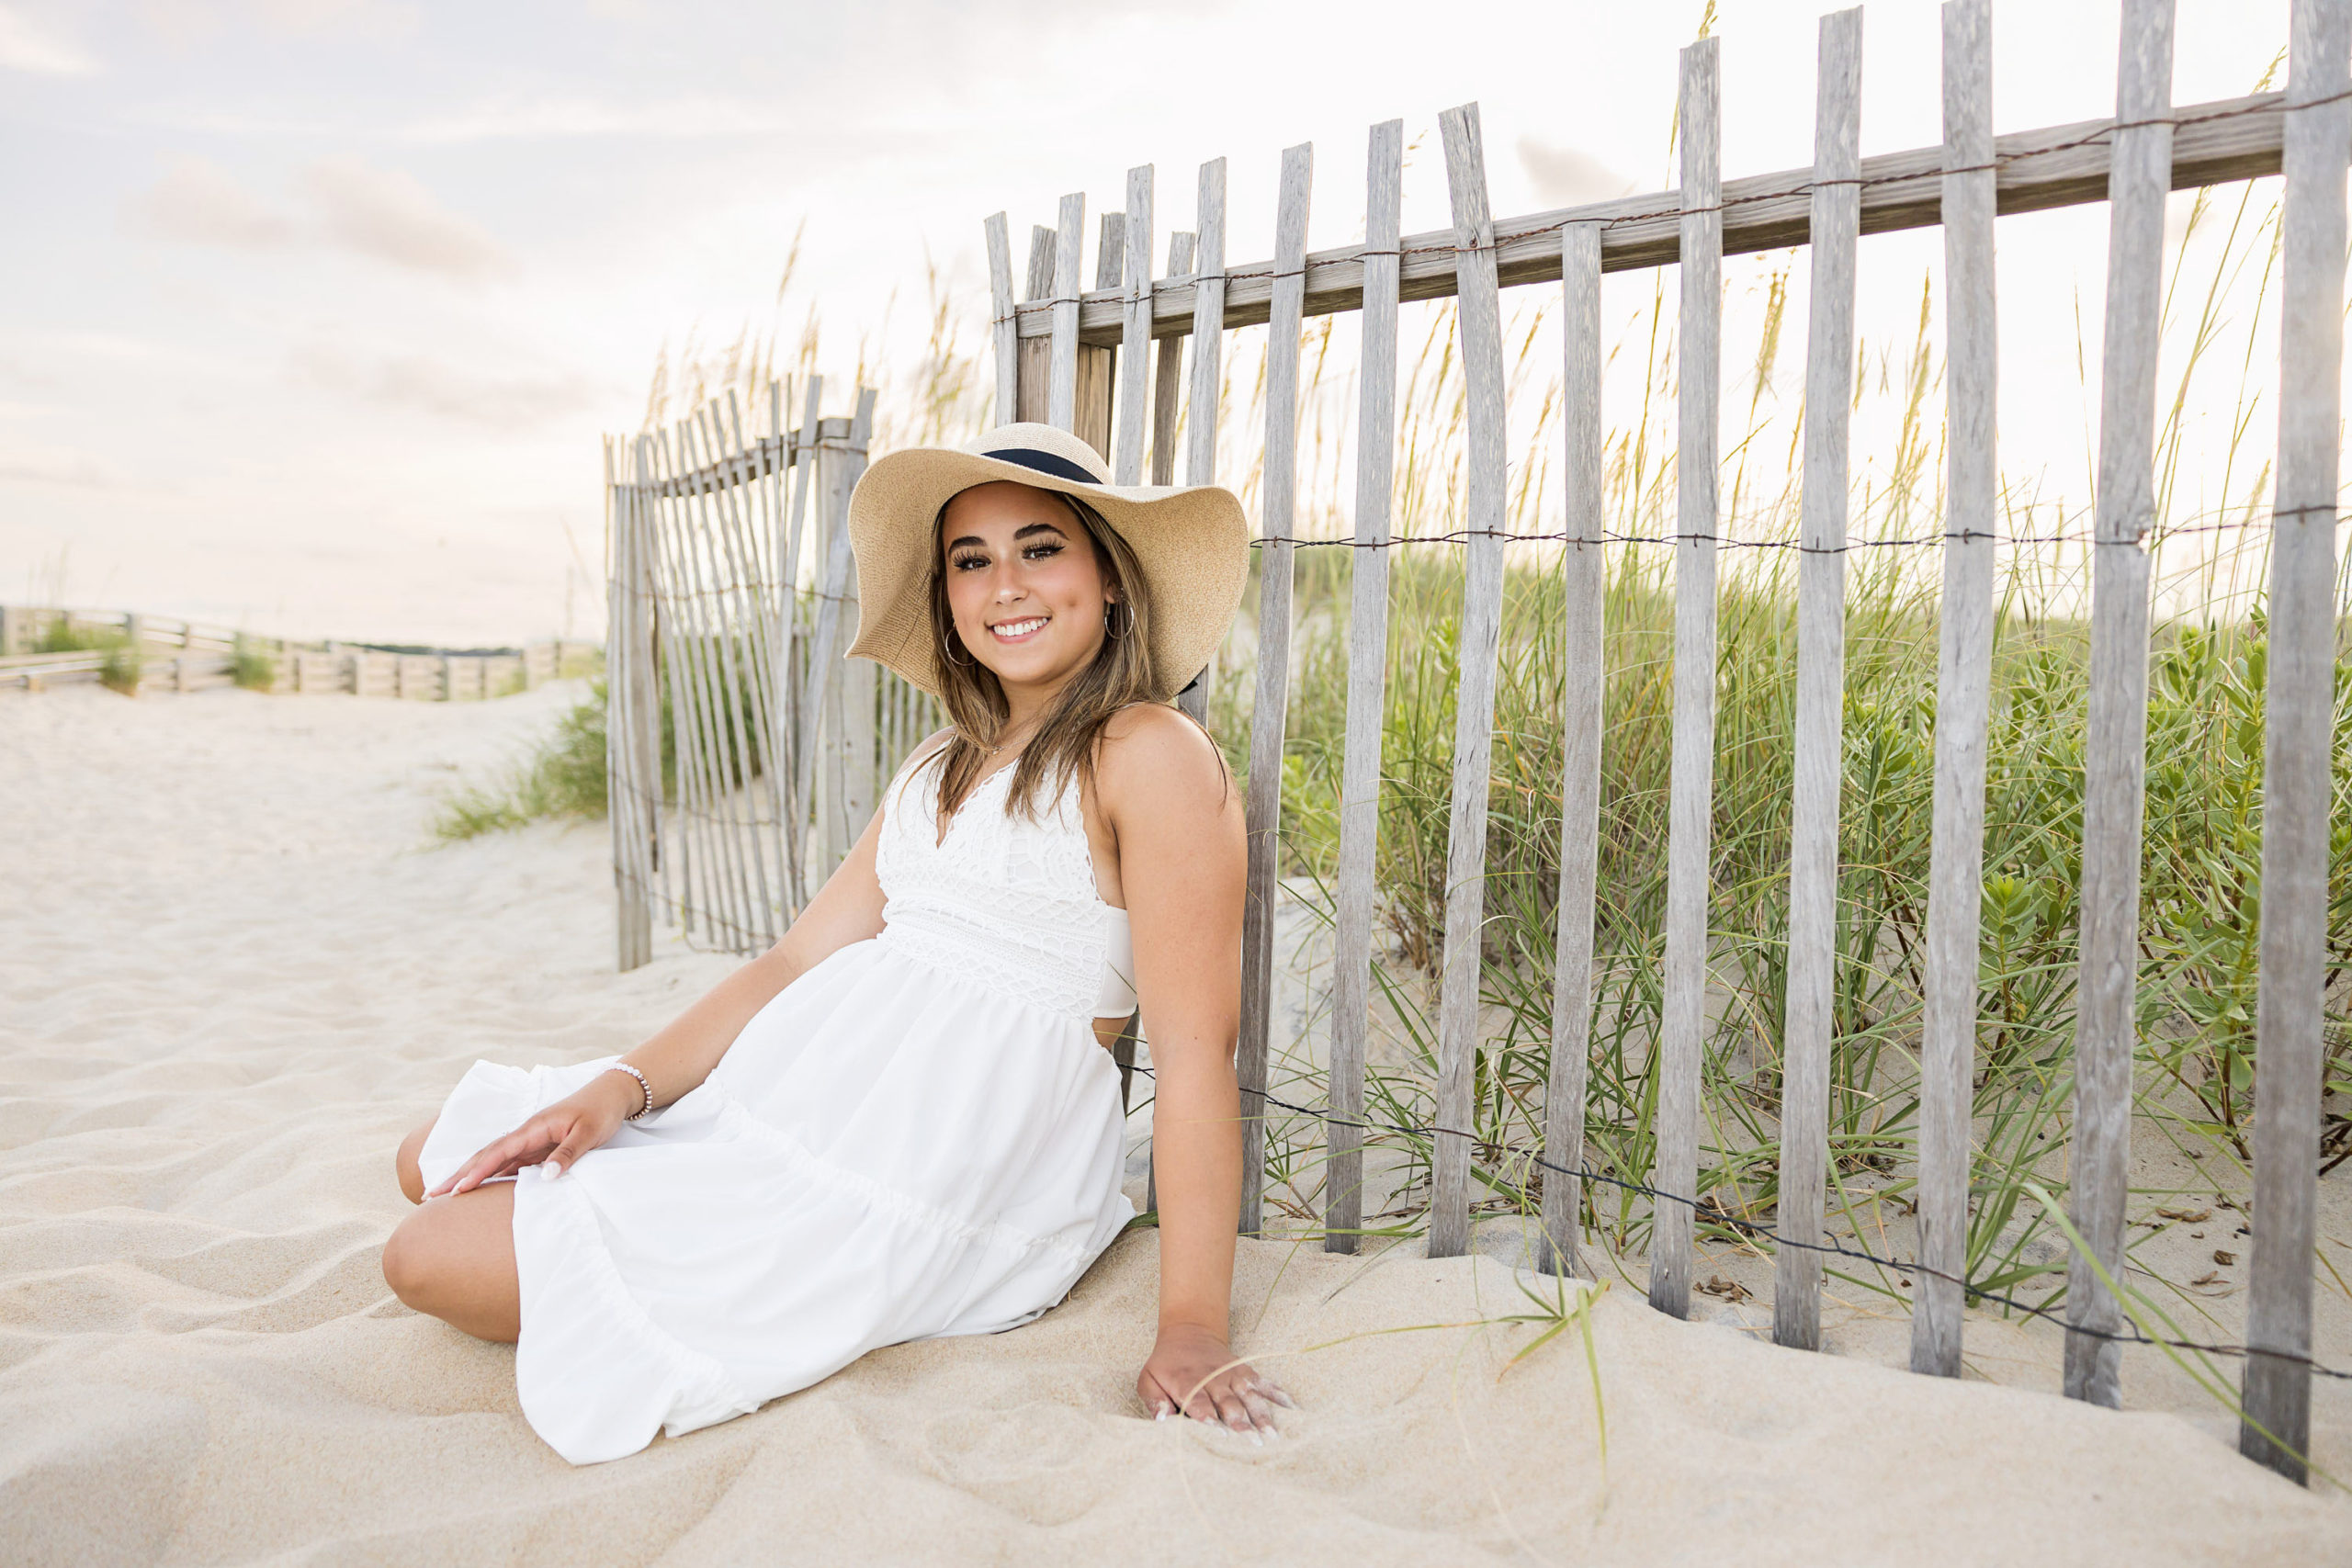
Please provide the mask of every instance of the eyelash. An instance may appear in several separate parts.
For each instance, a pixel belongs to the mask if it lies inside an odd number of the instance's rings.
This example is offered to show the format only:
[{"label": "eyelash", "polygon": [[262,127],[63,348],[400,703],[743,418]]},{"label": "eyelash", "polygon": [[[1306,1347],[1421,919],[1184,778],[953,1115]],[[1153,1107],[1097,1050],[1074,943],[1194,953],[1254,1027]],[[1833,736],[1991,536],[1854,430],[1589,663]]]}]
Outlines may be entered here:
[{"label": "eyelash", "polygon": [[[1058,542],[1033,544],[1023,547],[1023,555],[1029,559],[1041,559],[1059,553],[1066,547]],[[956,570],[961,570],[988,564],[989,558],[978,553],[956,558],[952,564]]]}]

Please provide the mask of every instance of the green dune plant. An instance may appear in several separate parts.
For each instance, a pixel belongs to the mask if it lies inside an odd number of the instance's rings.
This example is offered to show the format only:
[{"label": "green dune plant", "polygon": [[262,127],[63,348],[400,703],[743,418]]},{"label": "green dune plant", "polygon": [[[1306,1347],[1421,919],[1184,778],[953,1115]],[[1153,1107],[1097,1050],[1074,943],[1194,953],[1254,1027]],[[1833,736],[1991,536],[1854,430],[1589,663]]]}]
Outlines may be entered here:
[{"label": "green dune plant", "polygon": [[605,684],[599,679],[588,695],[560,715],[552,729],[520,761],[487,781],[464,785],[443,800],[431,829],[441,841],[460,841],[492,832],[518,829],[541,819],[591,819],[604,817],[607,809]]}]

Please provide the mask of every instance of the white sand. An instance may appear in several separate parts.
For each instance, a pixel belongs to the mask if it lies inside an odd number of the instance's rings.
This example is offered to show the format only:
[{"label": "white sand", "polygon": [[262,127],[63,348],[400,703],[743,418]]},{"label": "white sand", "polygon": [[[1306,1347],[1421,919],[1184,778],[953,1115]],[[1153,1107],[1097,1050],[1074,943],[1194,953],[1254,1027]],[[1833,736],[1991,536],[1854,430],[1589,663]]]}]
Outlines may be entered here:
[{"label": "white sand", "polygon": [[[2307,1562],[2352,1561],[2352,1504],[2306,1493],[2234,1458],[2221,1417],[2095,1411],[2035,1390],[1920,1379],[1868,1359],[1901,1359],[1900,1318],[1832,1317],[1833,1356],[1780,1352],[1736,1325],[1662,1320],[1620,1282],[1590,1312],[1600,1399],[1575,1329],[1503,1371],[1539,1330],[1492,1320],[1531,1306],[1495,1258],[1347,1260],[1273,1244],[1245,1244],[1237,1294],[1237,1346],[1282,1375],[1302,1407],[1266,1448],[1189,1423],[1143,1421],[1131,1389],[1153,1322],[1154,1237],[1125,1236],[1060,1309],[1010,1335],[895,1348],[759,1413],[612,1464],[572,1470],[534,1438],[514,1405],[510,1354],[400,1308],[378,1275],[379,1244],[401,1213],[390,1150],[473,1059],[569,1060],[628,1047],[727,966],[669,948],[646,970],[614,976],[604,830],[548,828],[447,849],[425,844],[432,792],[510,751],[565,699],[560,689],[477,707],[209,694],[129,701],[93,690],[0,701],[0,1562]],[[1972,1361],[2047,1386],[2051,1336],[1972,1324]],[[2344,1458],[2342,1396],[2324,1389],[2322,1460]],[[2132,1359],[2126,1382],[2179,1404]]]}]

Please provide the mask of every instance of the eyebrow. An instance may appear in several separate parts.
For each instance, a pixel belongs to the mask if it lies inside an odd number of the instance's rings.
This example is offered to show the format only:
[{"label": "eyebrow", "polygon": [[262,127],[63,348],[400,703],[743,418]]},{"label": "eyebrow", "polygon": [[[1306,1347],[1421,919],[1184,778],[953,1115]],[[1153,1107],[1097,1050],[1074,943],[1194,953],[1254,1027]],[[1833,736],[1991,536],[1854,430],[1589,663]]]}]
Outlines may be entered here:
[{"label": "eyebrow", "polygon": [[[1046,533],[1067,537],[1063,530],[1054,524],[1040,522],[1025,525],[1016,530],[1013,538],[1015,542],[1035,534]],[[949,551],[967,545],[986,547],[986,541],[976,536],[967,535],[950,541],[946,547]]]}]

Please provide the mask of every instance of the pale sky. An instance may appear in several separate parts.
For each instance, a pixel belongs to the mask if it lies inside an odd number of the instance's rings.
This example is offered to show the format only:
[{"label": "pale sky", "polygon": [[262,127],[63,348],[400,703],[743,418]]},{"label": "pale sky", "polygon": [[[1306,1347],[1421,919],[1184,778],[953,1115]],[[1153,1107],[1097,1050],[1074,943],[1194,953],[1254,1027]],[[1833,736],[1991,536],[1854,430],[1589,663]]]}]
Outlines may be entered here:
[{"label": "pale sky", "polygon": [[[1677,50],[1696,33],[1702,4],[1486,0],[1457,6],[1058,3],[750,5],[537,0],[83,0],[0,6],[0,176],[14,220],[0,297],[0,601],[42,598],[237,624],[268,634],[467,643],[601,633],[599,433],[635,429],[662,346],[822,321],[821,367],[904,364],[921,339],[926,259],[940,266],[968,344],[985,331],[981,220],[1009,210],[1019,253],[1066,190],[1116,208],[1131,164],[1157,164],[1160,233],[1189,226],[1197,164],[1228,157],[1231,263],[1269,254],[1281,149],[1317,143],[1312,246],[1341,244],[1361,232],[1365,127],[1394,116],[1428,141],[1408,172],[1406,230],[1447,220],[1436,114],[1477,100],[1498,215],[1667,185]],[[2086,494],[2086,414],[2074,326],[2079,299],[2095,372],[2106,211],[2093,208],[2002,221],[2003,465]],[[1816,6],[1728,0],[1721,17],[1726,178],[1809,163]],[[1996,126],[2005,131],[2111,113],[2117,20],[2113,0],[1996,0]],[[1864,154],[1938,141],[1938,9],[1931,0],[1878,0],[1865,10]],[[2285,45],[2286,0],[2182,0],[2175,102],[2244,94]],[[1941,244],[1932,231],[1862,242],[1863,338],[1907,342]],[[1741,364],[1742,294],[1760,264],[1733,265],[1726,368]],[[1613,330],[1651,284],[1619,274],[1608,300]],[[775,288],[797,231],[806,243],[786,299]],[[1783,371],[1801,375],[1802,326],[1782,348]]]}]

